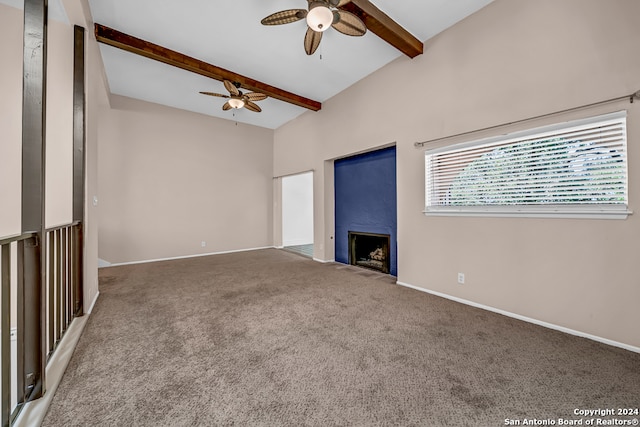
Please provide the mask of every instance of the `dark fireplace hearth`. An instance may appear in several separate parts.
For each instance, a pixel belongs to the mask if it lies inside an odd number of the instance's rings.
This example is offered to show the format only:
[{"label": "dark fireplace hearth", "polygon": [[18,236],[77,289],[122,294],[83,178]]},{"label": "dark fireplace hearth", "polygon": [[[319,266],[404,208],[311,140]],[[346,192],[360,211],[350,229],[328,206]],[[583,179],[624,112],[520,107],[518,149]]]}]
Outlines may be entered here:
[{"label": "dark fireplace hearth", "polygon": [[386,234],[379,234],[359,232],[353,232],[349,231],[349,260],[350,264],[379,271],[386,273],[390,273],[390,255],[389,251],[390,241],[390,235]]}]

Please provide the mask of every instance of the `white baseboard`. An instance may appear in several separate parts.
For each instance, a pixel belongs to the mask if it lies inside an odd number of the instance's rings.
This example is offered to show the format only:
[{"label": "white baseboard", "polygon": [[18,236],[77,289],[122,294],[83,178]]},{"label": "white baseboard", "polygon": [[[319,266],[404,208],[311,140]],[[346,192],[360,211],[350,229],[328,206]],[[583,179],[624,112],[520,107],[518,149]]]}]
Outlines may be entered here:
[{"label": "white baseboard", "polygon": [[321,263],[333,263],[336,261],[332,259],[333,260],[324,260],[317,258],[313,258],[314,261]]},{"label": "white baseboard", "polygon": [[531,318],[496,308],[435,291],[430,290],[399,281],[396,284],[409,288],[441,297],[467,305],[493,312],[530,323],[576,336],[589,339],[595,341],[634,352],[640,353],[640,347],[637,347],[579,331]]},{"label": "white baseboard", "polygon": [[100,258],[98,258],[98,268],[101,268],[110,266],[113,265],[109,262]]},{"label": "white baseboard", "polygon": [[100,292],[98,291],[95,296],[88,310],[85,311],[85,315],[91,313],[98,299]]},{"label": "white baseboard", "polygon": [[25,404],[12,426],[17,427],[31,427],[41,425],[58,386],[61,380],[88,319],[87,315],[75,318],[65,333],[58,346],[55,352],[49,361],[46,368],[46,388],[44,396],[41,398]]},{"label": "white baseboard", "polygon": [[206,256],[226,254],[232,253],[245,252],[266,249],[271,249],[275,246],[265,246],[263,247],[250,248],[242,249],[225,251],[209,253],[198,254],[182,256],[170,257],[165,258],[135,261],[119,263],[113,263],[108,267],[112,267],[130,265],[141,264],[157,262],[183,259],[194,258]]}]

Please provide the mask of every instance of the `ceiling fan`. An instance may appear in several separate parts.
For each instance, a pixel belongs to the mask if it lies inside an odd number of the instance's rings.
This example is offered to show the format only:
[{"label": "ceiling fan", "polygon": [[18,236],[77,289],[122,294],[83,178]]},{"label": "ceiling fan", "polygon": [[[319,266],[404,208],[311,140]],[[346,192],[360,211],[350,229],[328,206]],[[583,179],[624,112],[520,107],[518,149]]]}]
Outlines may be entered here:
[{"label": "ceiling fan", "polygon": [[366,33],[367,29],[365,25],[360,18],[353,14],[339,8],[350,2],[352,0],[308,0],[308,10],[302,9],[292,9],[280,11],[270,15],[261,20],[262,25],[278,25],[290,23],[306,18],[308,28],[304,40],[304,47],[307,55],[311,55],[315,52],[319,45],[324,31],[331,27],[346,35],[353,36],[362,36]]},{"label": "ceiling fan", "polygon": [[229,91],[230,95],[227,95],[210,92],[199,92],[199,93],[210,96],[226,98],[229,99],[222,107],[224,111],[232,109],[240,109],[244,107],[248,110],[255,112],[262,112],[261,108],[253,101],[260,101],[268,98],[265,94],[254,92],[246,93],[246,94],[239,90],[241,84],[237,82],[232,82],[228,80],[224,80],[223,83],[226,89]]}]

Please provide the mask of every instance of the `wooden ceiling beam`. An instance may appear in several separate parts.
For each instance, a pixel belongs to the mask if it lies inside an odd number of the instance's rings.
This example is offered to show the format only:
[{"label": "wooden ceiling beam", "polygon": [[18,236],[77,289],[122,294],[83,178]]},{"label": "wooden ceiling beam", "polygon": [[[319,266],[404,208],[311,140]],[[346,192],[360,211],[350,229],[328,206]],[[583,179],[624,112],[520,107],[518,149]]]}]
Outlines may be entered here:
[{"label": "wooden ceiling beam", "polygon": [[368,0],[351,0],[351,2],[341,7],[341,8],[358,16],[365,24],[368,29],[393,46],[411,58],[413,58],[423,53],[423,43],[374,5]]},{"label": "wooden ceiling beam", "polygon": [[189,71],[197,74],[221,81],[226,80],[240,83],[244,89],[263,93],[270,97],[315,111],[321,110],[321,103],[292,93],[253,79],[216,66],[183,54],[96,23],[94,28],[96,38],[99,42]]}]

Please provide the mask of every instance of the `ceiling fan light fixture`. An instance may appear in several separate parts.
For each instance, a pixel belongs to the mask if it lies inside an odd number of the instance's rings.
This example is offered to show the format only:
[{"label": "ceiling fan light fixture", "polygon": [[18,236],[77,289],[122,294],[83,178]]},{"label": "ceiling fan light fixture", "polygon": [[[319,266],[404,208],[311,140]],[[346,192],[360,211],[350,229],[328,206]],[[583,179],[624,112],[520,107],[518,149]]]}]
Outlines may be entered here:
[{"label": "ceiling fan light fixture", "polygon": [[245,104],[243,100],[238,98],[230,98],[228,102],[231,107],[235,109],[239,109],[243,107],[244,107]]},{"label": "ceiling fan light fixture", "polygon": [[330,9],[325,2],[312,2],[309,11],[306,17],[307,25],[313,30],[317,32],[323,32],[329,28],[333,22],[334,17],[333,13]]}]

